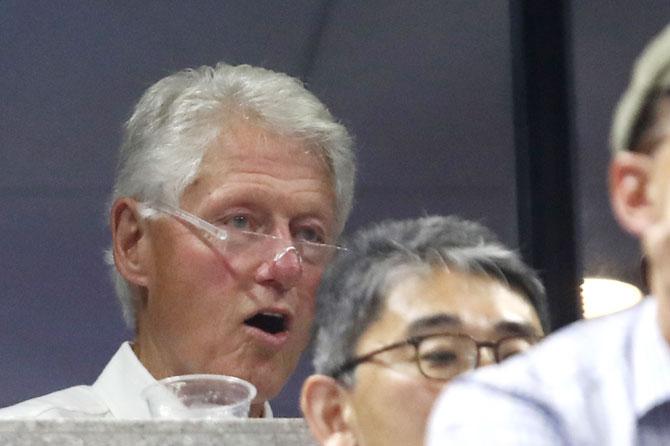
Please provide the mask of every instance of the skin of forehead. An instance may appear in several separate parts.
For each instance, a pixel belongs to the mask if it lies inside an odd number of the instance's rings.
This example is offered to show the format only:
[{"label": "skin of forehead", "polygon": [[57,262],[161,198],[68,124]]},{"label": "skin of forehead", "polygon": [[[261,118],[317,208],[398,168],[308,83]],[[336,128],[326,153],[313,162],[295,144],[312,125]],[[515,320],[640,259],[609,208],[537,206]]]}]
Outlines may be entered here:
[{"label": "skin of forehead", "polygon": [[435,268],[428,274],[409,274],[389,289],[380,318],[370,326],[359,342],[359,354],[369,350],[372,343],[376,347],[402,340],[407,336],[406,329],[413,321],[442,313],[458,316],[462,323],[459,331],[485,341],[494,341],[502,335],[494,330],[495,324],[505,321],[531,325],[538,333],[542,333],[539,319],[532,305],[526,301],[522,294],[498,281],[486,276],[447,270],[446,268]]},{"label": "skin of forehead", "polygon": [[[320,193],[327,190],[332,206],[320,206],[326,220],[334,220],[336,200],[333,183],[333,179],[327,164],[315,151],[308,148],[304,141],[297,138],[288,137],[272,133],[247,121],[240,121],[219,136],[206,151],[194,180],[185,190],[181,198],[182,203],[202,202],[207,199],[216,199],[216,192],[222,192],[221,187],[235,187],[237,183],[226,184],[224,176],[228,173],[234,174],[264,172],[264,168],[271,169],[277,165],[284,164],[289,151],[290,157],[291,174],[310,180],[316,180],[314,186],[319,188],[313,192]],[[297,181],[293,178],[271,178],[273,183],[278,180],[286,183],[287,189],[296,186]],[[252,156],[254,163],[248,163]],[[253,180],[258,181],[258,177],[254,175]],[[222,167],[221,160],[227,161]],[[320,187],[326,182],[326,188]]]}]

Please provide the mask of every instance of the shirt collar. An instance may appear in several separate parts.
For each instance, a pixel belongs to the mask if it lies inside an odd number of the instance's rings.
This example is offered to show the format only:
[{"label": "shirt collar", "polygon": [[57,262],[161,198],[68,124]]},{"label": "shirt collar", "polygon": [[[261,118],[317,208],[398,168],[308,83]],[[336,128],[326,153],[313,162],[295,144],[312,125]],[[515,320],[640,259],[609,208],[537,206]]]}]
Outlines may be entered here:
[{"label": "shirt collar", "polygon": [[633,401],[636,417],[639,419],[652,409],[665,401],[670,401],[670,347],[662,335],[657,320],[657,304],[655,298],[648,298],[635,325],[632,347],[633,395]]},{"label": "shirt collar", "polygon": [[124,342],[105,368],[93,386],[108,406],[114,418],[123,419],[145,419],[150,418],[148,407],[141,395],[142,390],[156,381],[138,359],[128,342]]},{"label": "shirt collar", "polygon": [[[133,351],[129,342],[124,342],[105,368],[93,386],[106,404],[115,419],[147,419],[151,417],[147,404],[141,394],[146,387],[156,382],[154,378],[139,360]],[[269,402],[265,401],[263,418],[274,418]]]}]

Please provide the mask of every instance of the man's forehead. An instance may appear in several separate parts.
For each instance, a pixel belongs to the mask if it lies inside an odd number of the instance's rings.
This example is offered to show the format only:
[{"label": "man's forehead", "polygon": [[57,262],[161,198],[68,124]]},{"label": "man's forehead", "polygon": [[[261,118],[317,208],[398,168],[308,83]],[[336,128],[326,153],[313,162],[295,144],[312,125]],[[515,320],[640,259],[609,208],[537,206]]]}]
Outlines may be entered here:
[{"label": "man's forehead", "polygon": [[317,178],[329,182],[334,192],[334,180],[331,167],[322,150],[311,146],[309,142],[297,137],[283,135],[269,131],[252,123],[243,122],[226,128],[219,137],[212,141],[206,149],[200,162],[195,178],[208,177],[218,178],[231,172],[257,171],[266,174],[268,169],[272,172],[278,168],[285,169],[290,169],[291,174]]},{"label": "man's forehead", "polygon": [[407,337],[415,336],[429,332],[453,329],[462,327],[463,323],[459,315],[455,313],[433,313],[416,319],[410,322],[405,330]]},{"label": "man's forehead", "polygon": [[[416,319],[409,324],[406,330],[406,336],[408,337],[437,332],[450,332],[455,331],[467,334],[476,335],[468,332],[474,328],[471,325],[471,321],[463,320],[458,314],[446,313],[436,313]],[[522,318],[511,320],[505,319],[503,315],[500,319],[494,319],[489,321],[483,328],[501,336],[509,335],[532,336],[536,336],[541,335],[533,326],[530,322]]]},{"label": "man's forehead", "polygon": [[203,161],[222,157],[231,158],[241,158],[253,156],[260,156],[269,159],[283,158],[286,151],[291,151],[291,156],[323,157],[318,149],[314,147],[306,140],[295,136],[285,135],[269,129],[253,121],[247,121],[238,119],[225,126],[219,134],[208,146],[205,150]]},{"label": "man's forehead", "polygon": [[518,292],[496,279],[484,275],[450,270],[446,266],[428,273],[424,271],[413,274],[403,274],[386,294],[379,318],[380,324],[386,323],[395,330],[404,332],[409,336],[442,329],[448,330],[470,326],[482,329],[510,328],[495,324],[502,322],[518,324],[534,323],[539,319],[533,306]]}]

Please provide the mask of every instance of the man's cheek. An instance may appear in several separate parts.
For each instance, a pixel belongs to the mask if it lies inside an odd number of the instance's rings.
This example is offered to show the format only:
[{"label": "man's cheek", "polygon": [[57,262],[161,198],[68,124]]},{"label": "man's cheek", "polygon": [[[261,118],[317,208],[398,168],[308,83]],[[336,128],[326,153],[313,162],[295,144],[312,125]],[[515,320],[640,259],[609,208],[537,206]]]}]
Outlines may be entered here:
[{"label": "man's cheek", "polygon": [[[648,231],[645,237],[645,246],[646,254],[650,257],[651,263],[657,265],[657,268],[666,269],[670,270],[670,217],[658,223]],[[670,273],[664,273],[662,274],[670,279]]]}]

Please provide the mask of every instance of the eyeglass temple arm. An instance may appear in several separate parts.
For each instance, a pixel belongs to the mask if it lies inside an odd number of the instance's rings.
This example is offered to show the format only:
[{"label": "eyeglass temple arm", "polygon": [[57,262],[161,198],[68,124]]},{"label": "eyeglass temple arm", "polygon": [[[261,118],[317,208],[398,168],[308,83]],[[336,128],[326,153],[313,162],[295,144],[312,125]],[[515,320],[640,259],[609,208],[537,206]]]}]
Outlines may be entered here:
[{"label": "eyeglass temple arm", "polygon": [[406,345],[412,345],[416,348],[418,340],[417,338],[411,338],[409,339],[391,344],[370,352],[361,356],[358,356],[348,360],[334,371],[331,375],[336,379],[344,374],[357,367],[357,366],[370,360],[379,354]]},{"label": "eyeglass temple arm", "polygon": [[207,232],[221,240],[226,240],[228,237],[228,233],[224,230],[208,222],[171,205],[159,202],[151,202],[144,205],[151,209],[171,215],[188,223]]}]

